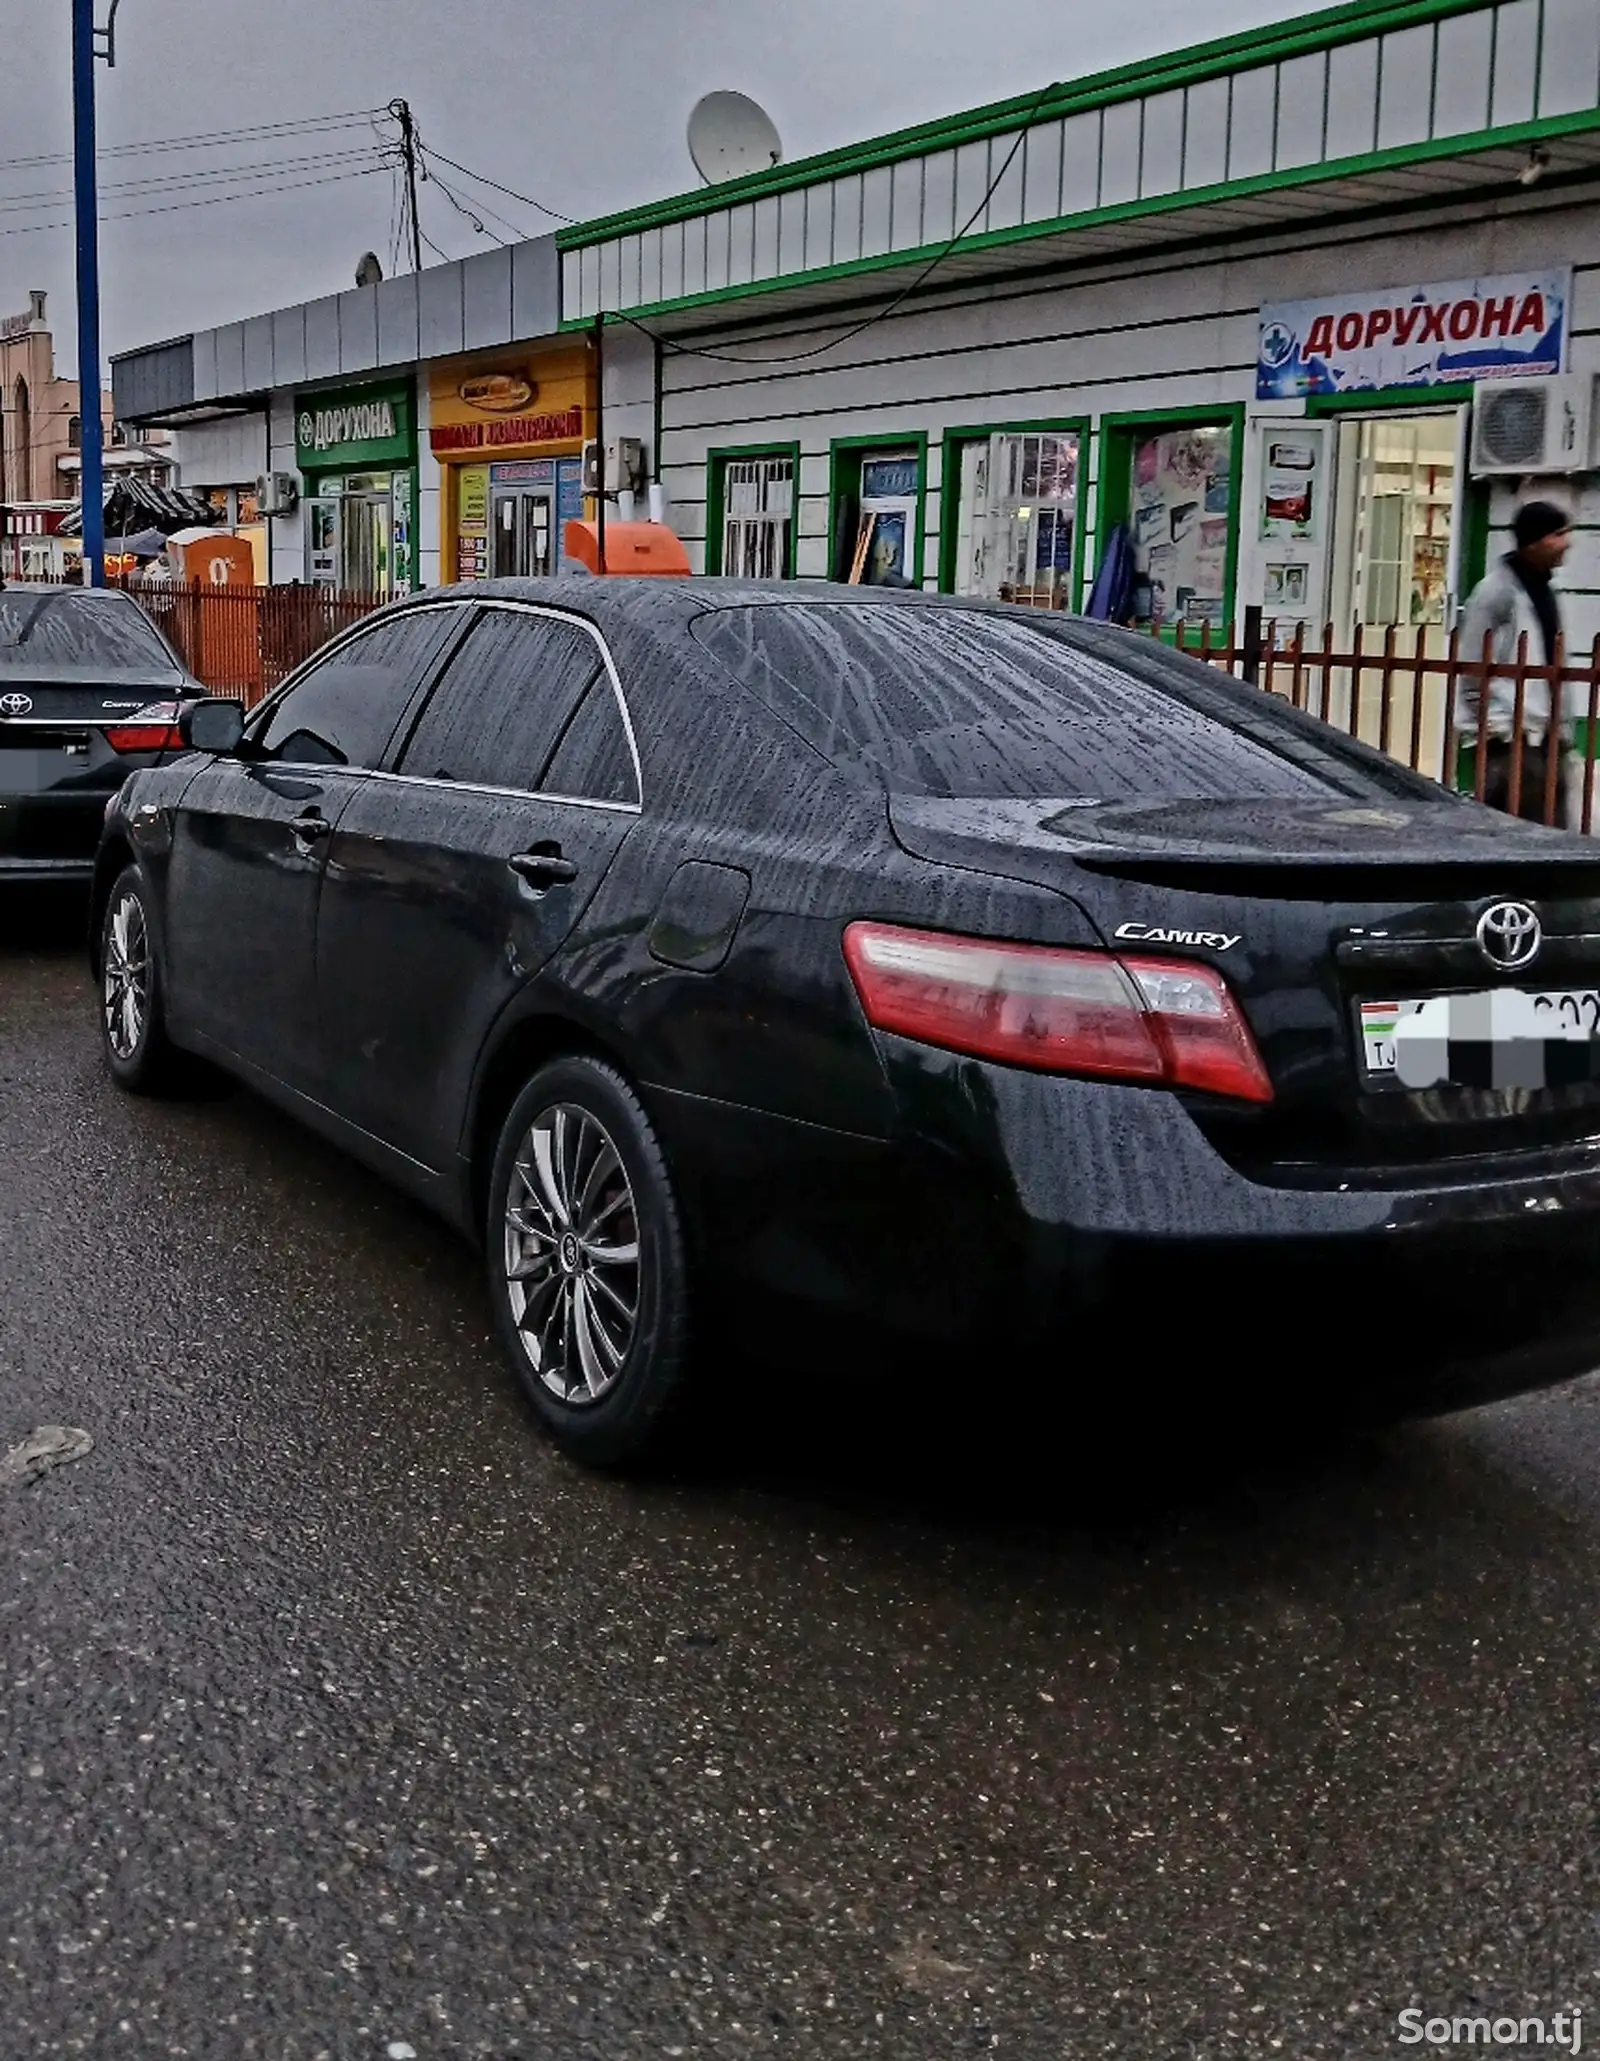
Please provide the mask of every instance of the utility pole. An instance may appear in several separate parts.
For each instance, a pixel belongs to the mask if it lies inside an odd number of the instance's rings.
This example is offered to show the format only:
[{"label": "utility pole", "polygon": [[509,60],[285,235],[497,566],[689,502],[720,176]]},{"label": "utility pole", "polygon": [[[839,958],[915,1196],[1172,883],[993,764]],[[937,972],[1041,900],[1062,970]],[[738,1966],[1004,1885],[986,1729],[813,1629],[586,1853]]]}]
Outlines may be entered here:
[{"label": "utility pole", "polygon": [[417,188],[418,176],[415,125],[408,101],[397,97],[388,104],[388,112],[399,124],[401,131],[400,149],[403,157],[407,187],[413,271],[418,273],[422,268],[420,229]]},{"label": "utility pole", "polygon": [[[86,583],[101,587],[105,585],[103,442],[100,372],[100,333],[94,64],[98,53],[94,0],[72,0],[72,77],[74,124],[74,181],[76,224],[76,273],[80,433],[80,477],[83,555]],[[114,0],[102,50],[108,64],[114,62],[112,31],[117,4]]]},{"label": "utility pole", "polygon": [[592,328],[592,337],[595,360],[595,434],[598,459],[596,540],[597,544],[597,570],[602,576],[607,572],[606,549],[606,504],[607,470],[605,436],[604,386],[604,313],[596,313]]}]

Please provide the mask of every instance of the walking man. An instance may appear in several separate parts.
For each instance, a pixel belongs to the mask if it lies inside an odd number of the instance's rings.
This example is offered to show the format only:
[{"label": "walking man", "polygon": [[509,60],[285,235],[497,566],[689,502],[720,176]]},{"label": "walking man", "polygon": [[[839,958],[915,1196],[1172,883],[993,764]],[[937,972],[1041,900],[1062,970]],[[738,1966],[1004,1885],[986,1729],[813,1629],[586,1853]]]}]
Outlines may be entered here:
[{"label": "walking man", "polygon": [[[1567,555],[1571,540],[1570,515],[1552,502],[1534,500],[1520,507],[1512,524],[1515,548],[1492,567],[1470,596],[1461,619],[1459,649],[1462,660],[1480,663],[1488,637],[1490,664],[1514,668],[1523,634],[1527,637],[1527,662],[1532,666],[1554,665],[1562,621],[1551,578]],[[1573,711],[1563,708],[1559,737],[1550,737],[1551,682],[1529,677],[1523,688],[1521,784],[1516,814],[1525,819],[1543,822],[1549,750],[1562,751],[1573,739]],[[1486,803],[1509,812],[1516,691],[1514,677],[1493,672],[1488,680]],[[1476,744],[1484,682],[1470,676],[1457,683],[1456,726],[1463,745]],[[1563,813],[1562,790],[1557,787],[1558,821]]]}]

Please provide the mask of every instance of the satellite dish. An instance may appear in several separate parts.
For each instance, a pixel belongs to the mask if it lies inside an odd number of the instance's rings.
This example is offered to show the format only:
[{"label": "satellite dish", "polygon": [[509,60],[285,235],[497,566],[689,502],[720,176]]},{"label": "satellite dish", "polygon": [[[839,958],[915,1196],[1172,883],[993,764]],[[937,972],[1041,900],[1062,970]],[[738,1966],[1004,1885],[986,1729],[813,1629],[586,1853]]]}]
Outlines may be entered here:
[{"label": "satellite dish", "polygon": [[746,95],[732,91],[716,91],[704,96],[695,106],[688,124],[688,146],[693,162],[706,184],[712,185],[772,168],[783,160],[781,141],[773,122],[762,107]]},{"label": "satellite dish", "polygon": [[369,250],[359,261],[355,274],[355,283],[361,287],[374,286],[382,281],[384,274],[377,254]]}]

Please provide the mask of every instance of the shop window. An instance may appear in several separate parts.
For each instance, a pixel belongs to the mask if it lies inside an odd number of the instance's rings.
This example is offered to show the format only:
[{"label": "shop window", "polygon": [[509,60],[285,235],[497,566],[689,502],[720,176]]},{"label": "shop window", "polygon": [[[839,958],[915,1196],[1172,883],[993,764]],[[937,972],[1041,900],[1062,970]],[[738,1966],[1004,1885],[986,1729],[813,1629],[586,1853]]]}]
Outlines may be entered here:
[{"label": "shop window", "polygon": [[957,593],[1054,610],[1072,605],[1079,498],[1081,439],[1077,431],[1005,433],[959,443],[958,520],[953,585]]},{"label": "shop window", "polygon": [[899,587],[919,585],[921,556],[919,529],[925,452],[920,442],[913,446],[872,448],[841,446],[835,447],[834,577],[852,584]]},{"label": "shop window", "polygon": [[1232,427],[1188,426],[1142,430],[1132,436],[1127,484],[1128,521],[1136,571],[1133,611],[1135,621],[1166,625],[1210,623],[1220,628],[1229,613],[1228,566],[1235,489]]},{"label": "shop window", "polygon": [[793,577],[796,462],[791,454],[728,458],[722,461],[721,498],[720,571],[729,577],[765,580]]}]

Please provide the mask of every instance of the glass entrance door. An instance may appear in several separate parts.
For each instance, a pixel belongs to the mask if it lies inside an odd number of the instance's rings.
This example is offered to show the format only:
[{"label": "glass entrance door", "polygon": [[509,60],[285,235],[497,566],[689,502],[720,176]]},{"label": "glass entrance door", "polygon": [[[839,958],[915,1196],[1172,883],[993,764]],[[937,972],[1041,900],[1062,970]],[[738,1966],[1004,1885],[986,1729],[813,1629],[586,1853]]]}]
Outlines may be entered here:
[{"label": "glass entrance door", "polygon": [[393,591],[394,555],[392,486],[388,475],[347,481],[339,510],[338,543],[339,567],[338,584],[347,592],[387,596]]},{"label": "glass entrance door", "polygon": [[552,489],[511,486],[495,488],[491,506],[492,572],[495,577],[546,577],[554,571],[555,497]]},{"label": "glass entrance door", "polygon": [[1459,410],[1451,410],[1392,417],[1368,417],[1343,424],[1340,453],[1340,549],[1344,613],[1350,624],[1376,630],[1445,631],[1452,612],[1459,488]]}]

